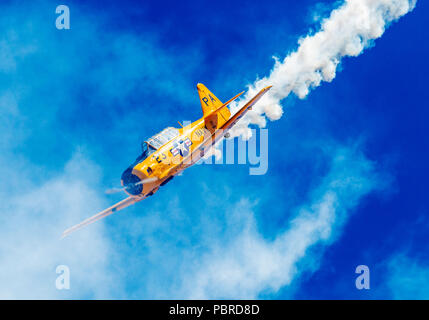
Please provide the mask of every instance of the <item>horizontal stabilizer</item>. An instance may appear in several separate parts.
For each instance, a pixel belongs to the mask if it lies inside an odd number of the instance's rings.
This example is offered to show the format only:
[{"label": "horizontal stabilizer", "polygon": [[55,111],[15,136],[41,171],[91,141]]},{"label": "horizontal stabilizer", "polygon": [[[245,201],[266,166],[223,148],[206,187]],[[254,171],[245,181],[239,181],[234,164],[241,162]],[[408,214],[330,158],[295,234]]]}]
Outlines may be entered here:
[{"label": "horizontal stabilizer", "polygon": [[249,101],[239,110],[223,125],[221,129],[223,129],[223,134],[227,134],[225,133],[236,124],[238,120],[242,118],[252,106],[257,103],[261,97],[267,92],[269,91],[272,86],[267,86],[261,90]]},{"label": "horizontal stabilizer", "polygon": [[204,114],[204,118],[208,118],[211,115],[219,111],[223,108],[227,106],[232,102],[235,100],[245,92],[243,91],[232,98],[222,105],[216,109],[215,109],[209,113],[208,114]]}]

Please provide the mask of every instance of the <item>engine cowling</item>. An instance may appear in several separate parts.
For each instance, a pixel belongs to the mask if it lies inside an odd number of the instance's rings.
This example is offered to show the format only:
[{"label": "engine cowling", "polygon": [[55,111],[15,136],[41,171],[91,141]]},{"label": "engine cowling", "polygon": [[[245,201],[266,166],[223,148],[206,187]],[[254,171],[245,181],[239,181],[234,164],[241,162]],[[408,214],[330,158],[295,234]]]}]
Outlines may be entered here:
[{"label": "engine cowling", "polygon": [[143,184],[136,184],[142,180],[136,175],[132,173],[133,168],[131,167],[126,169],[123,173],[121,177],[121,182],[124,187],[126,192],[132,195],[138,195],[142,193],[143,189]]}]

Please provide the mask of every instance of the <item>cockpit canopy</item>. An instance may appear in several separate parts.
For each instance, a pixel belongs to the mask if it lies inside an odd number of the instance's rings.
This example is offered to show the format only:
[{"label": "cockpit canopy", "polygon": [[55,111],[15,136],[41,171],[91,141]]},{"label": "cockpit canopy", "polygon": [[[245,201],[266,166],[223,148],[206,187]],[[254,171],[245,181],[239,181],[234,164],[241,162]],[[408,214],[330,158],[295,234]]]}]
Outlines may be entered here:
[{"label": "cockpit canopy", "polygon": [[168,127],[152,137],[142,143],[142,153],[141,158],[144,159],[146,158],[155,151],[168,142],[178,136],[179,136],[179,130],[176,128],[172,127]]},{"label": "cockpit canopy", "polygon": [[155,151],[156,151],[156,149],[150,145],[146,142],[146,141],[142,143],[142,153],[141,158],[144,159],[146,158]]},{"label": "cockpit canopy", "polygon": [[176,128],[172,127],[168,127],[157,134],[148,139],[147,142],[148,144],[156,149],[160,148],[162,146],[179,135],[179,130]]}]

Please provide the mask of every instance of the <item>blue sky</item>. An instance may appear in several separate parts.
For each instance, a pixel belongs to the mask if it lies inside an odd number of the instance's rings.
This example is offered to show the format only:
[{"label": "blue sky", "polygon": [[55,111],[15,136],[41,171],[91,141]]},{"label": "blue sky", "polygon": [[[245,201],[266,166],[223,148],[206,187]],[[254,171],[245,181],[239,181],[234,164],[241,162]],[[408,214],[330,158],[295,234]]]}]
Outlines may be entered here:
[{"label": "blue sky", "polygon": [[[269,168],[266,175],[249,176],[249,165],[195,165],[151,198],[87,228],[62,241],[58,239],[64,229],[125,197],[121,194],[105,195],[104,190],[118,185],[122,171],[138,156],[141,140],[182,120],[194,120],[202,115],[195,84],[202,82],[222,100],[227,100],[257,79],[270,75],[275,56],[282,59],[298,48],[298,38],[318,32],[320,20],[343,1],[271,1],[269,6],[256,1],[179,2],[70,1],[71,30],[55,29],[55,1],[36,1],[27,4],[17,1],[2,2],[0,22],[0,174],[0,298],[113,298],[122,299],[179,298],[360,299],[429,298],[428,203],[424,194],[427,187],[427,90],[423,87],[428,69],[426,36],[427,2],[418,1],[415,9],[393,24],[358,57],[343,58],[334,80],[314,88],[304,100],[290,94],[282,103],[284,115],[278,121],[268,121],[269,143]],[[356,290],[354,269],[364,263],[371,271],[371,290]],[[60,291],[55,288],[56,265],[69,265],[72,289]]]}]

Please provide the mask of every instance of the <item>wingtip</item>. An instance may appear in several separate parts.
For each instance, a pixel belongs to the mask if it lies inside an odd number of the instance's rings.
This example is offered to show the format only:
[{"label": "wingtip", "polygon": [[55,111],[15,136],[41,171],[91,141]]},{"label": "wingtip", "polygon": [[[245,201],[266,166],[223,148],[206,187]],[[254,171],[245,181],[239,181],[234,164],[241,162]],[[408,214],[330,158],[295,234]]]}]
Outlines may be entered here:
[{"label": "wingtip", "polygon": [[69,229],[64,230],[61,235],[60,240],[64,239],[65,238],[72,232],[73,232],[73,228],[69,228]]}]

